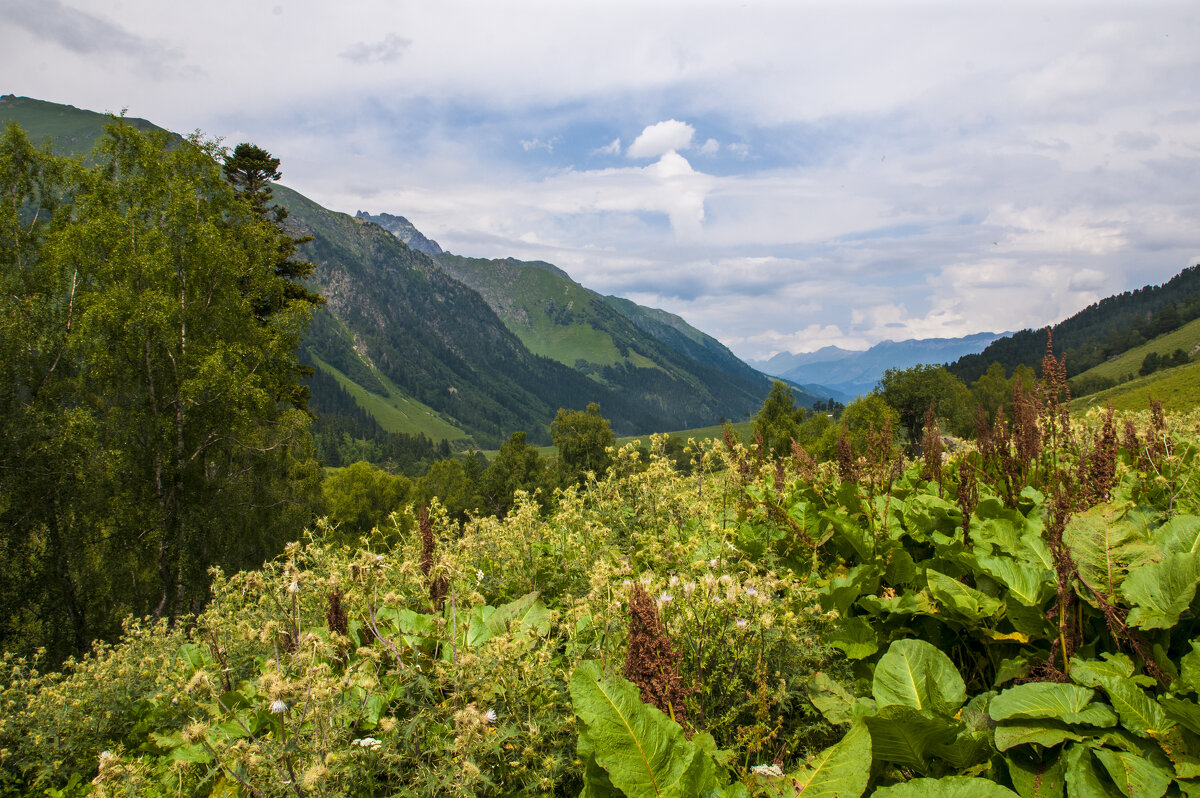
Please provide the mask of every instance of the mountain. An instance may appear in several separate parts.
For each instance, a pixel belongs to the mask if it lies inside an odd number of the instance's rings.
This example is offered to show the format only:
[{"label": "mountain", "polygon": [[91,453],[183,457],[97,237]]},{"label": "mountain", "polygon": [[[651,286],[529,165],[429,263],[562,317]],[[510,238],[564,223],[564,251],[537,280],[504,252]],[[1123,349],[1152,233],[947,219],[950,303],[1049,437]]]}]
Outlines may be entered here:
[{"label": "mountain", "polygon": [[376,223],[405,243],[410,248],[428,255],[441,255],[443,251],[436,241],[426,238],[407,218],[386,213],[375,215],[360,210],[354,215],[359,218]]},{"label": "mountain", "polygon": [[[1176,329],[1200,315],[1200,264],[1183,270],[1169,281],[1160,285],[1148,285],[1105,298],[1051,327],[1055,355],[1065,358],[1068,377],[1072,377],[1158,336]],[[999,362],[1010,374],[1017,365],[1025,365],[1037,370],[1045,353],[1047,340],[1045,328],[1037,330],[1026,329],[998,339],[978,354],[963,356],[948,369],[969,384],[979,378],[993,362]]]},{"label": "mountain", "polygon": [[951,362],[967,354],[977,353],[1005,333],[984,332],[957,338],[912,339],[901,341],[884,341],[866,350],[856,351],[830,346],[805,354],[779,353],[767,361],[754,363],[765,372],[816,389],[821,387],[855,397],[869,392],[889,368],[905,369],[920,364],[939,364]]},{"label": "mountain", "polygon": [[[527,430],[531,442],[549,443],[548,426],[559,407],[580,408],[596,401],[619,435],[702,426],[756,411],[769,383],[717,343],[668,314],[634,306],[620,313],[612,302],[579,286],[551,264],[521,264],[514,261],[473,261],[438,251],[430,255],[403,243],[405,234],[415,246],[441,250],[400,216],[353,216],[332,211],[283,186],[274,186],[275,201],[289,212],[287,223],[294,234],[313,236],[300,253],[317,266],[311,286],[327,298],[327,307],[316,313],[303,344],[302,358],[335,379],[314,381],[313,407],[357,405],[388,431],[413,432],[492,448],[516,431]],[[18,121],[35,142],[50,141],[58,151],[76,155],[88,152],[111,117],[51,103],[9,96],[0,98],[0,124]],[[474,268],[481,289],[503,274],[521,284],[530,276],[546,275],[556,291],[577,292],[579,304],[531,306],[525,311],[547,329],[570,328],[585,341],[577,356],[566,343],[522,338],[519,320],[504,320],[494,307],[504,308],[499,290],[490,292],[491,301],[461,279]],[[557,324],[537,306],[566,320],[577,313],[581,321]],[[336,391],[336,397],[318,395],[318,391]],[[511,264],[510,274],[496,264]]]}]

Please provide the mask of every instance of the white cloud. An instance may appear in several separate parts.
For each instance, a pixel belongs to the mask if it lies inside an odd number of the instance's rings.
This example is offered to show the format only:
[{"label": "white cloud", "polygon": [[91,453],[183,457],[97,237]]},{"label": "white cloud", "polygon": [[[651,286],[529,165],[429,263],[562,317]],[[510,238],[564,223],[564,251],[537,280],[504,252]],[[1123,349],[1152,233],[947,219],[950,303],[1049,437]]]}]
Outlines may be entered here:
[{"label": "white cloud", "polygon": [[720,144],[715,138],[708,138],[700,148],[698,152],[702,155],[707,156],[715,155],[720,149]]},{"label": "white cloud", "polygon": [[619,155],[621,151],[621,139],[618,137],[607,145],[592,150],[592,155]]},{"label": "white cloud", "polygon": [[631,158],[652,158],[661,156],[672,151],[686,150],[690,147],[695,131],[691,125],[674,119],[670,119],[646,127],[629,147],[626,154]]}]

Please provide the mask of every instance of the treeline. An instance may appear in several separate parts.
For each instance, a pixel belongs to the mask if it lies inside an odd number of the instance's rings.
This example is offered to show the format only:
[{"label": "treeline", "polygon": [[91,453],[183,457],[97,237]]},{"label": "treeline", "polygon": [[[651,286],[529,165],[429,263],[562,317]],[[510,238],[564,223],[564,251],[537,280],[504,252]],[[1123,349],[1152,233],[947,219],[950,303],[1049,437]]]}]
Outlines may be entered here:
[{"label": "treeline", "polygon": [[[1186,269],[1163,285],[1145,287],[1106,298],[1050,328],[1056,356],[1066,358],[1067,376],[1073,377],[1114,356],[1200,317],[1200,264]],[[1046,330],[1025,330],[993,342],[979,354],[967,355],[947,367],[948,371],[968,384],[983,376],[992,363],[999,363],[1010,375],[1018,365],[1037,369],[1046,347]]]}]

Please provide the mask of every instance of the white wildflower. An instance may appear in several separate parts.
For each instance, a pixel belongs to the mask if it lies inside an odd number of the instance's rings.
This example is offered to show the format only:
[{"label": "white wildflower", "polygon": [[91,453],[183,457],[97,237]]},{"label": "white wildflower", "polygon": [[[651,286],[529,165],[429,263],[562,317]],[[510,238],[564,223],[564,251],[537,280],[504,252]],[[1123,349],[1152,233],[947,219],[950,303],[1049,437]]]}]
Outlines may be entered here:
[{"label": "white wildflower", "polygon": [[776,765],[757,765],[752,767],[751,771],[757,775],[772,777],[781,777],[784,775],[781,769]]},{"label": "white wildflower", "polygon": [[628,579],[624,579],[622,583],[623,587],[627,589],[632,587],[632,581]]},{"label": "white wildflower", "polygon": [[486,724],[491,725],[495,723],[497,719],[497,715],[494,709],[488,709],[483,715],[484,720]]},{"label": "white wildflower", "polygon": [[718,564],[718,559],[714,558],[714,559],[710,560],[708,564],[710,568],[716,568]]},{"label": "white wildflower", "polygon": [[282,714],[288,711],[288,705],[281,699],[276,699],[270,703],[270,712],[277,714]]},{"label": "white wildflower", "polygon": [[677,575],[672,575],[668,582],[669,587],[675,588],[678,585],[680,580]]},{"label": "white wildflower", "polygon": [[756,597],[758,595],[758,591],[752,587],[747,587],[745,590],[746,595],[752,598]]},{"label": "white wildflower", "polygon": [[748,626],[748,622],[744,619],[738,618],[735,623],[738,629],[744,629]]},{"label": "white wildflower", "polygon": [[477,570],[475,576],[476,574],[477,585],[483,581],[484,575],[481,570]]},{"label": "white wildflower", "polygon": [[673,597],[670,593],[664,592],[658,597],[659,603],[668,603],[673,601]]},{"label": "white wildflower", "polygon": [[690,598],[693,594],[696,588],[696,582],[688,582],[684,584],[684,590],[685,596]]},{"label": "white wildflower", "polygon": [[356,745],[374,751],[379,750],[382,744],[380,740],[372,737],[365,738],[352,740],[352,745]]},{"label": "white wildflower", "polygon": [[290,594],[295,594],[299,593],[299,588],[298,581],[292,581],[287,588],[287,592]]}]

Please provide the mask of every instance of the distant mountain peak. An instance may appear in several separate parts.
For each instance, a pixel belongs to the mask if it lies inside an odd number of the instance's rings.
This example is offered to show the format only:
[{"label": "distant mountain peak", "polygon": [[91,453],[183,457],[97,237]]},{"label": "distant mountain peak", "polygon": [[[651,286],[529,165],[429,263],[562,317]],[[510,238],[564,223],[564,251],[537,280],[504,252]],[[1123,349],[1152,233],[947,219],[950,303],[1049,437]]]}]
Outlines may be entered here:
[{"label": "distant mountain peak", "polygon": [[376,215],[360,210],[354,215],[358,218],[377,224],[398,238],[411,249],[430,255],[442,254],[443,250],[437,242],[425,237],[406,217],[393,215],[385,212]]}]

